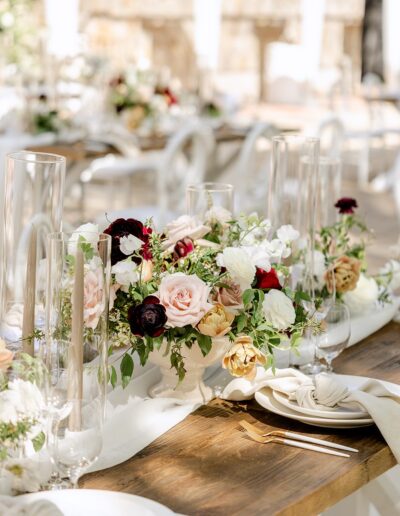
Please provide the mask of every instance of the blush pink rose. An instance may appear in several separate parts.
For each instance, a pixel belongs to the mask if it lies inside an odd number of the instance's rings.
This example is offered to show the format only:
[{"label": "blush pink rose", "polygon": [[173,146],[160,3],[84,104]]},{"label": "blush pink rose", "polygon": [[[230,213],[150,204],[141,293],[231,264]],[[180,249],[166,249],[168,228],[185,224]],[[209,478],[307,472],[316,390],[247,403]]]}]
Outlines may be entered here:
[{"label": "blush pink rose", "polygon": [[87,328],[95,329],[104,310],[104,283],[102,269],[100,266],[96,266],[96,262],[92,262],[89,266],[89,270],[85,271],[84,282],[84,322]]},{"label": "blush pink rose", "polygon": [[157,296],[166,310],[167,319],[167,326],[172,327],[183,327],[187,325],[195,326],[212,307],[208,300],[210,289],[197,275],[186,275],[183,273],[174,273],[163,278],[160,284],[159,291]]},{"label": "blush pink rose", "polygon": [[175,244],[179,241],[187,237],[193,240],[201,239],[205,235],[210,232],[211,228],[199,222],[194,218],[188,215],[182,215],[177,219],[167,224],[166,230],[167,240],[163,243],[163,247],[167,249],[171,248],[171,252]]}]

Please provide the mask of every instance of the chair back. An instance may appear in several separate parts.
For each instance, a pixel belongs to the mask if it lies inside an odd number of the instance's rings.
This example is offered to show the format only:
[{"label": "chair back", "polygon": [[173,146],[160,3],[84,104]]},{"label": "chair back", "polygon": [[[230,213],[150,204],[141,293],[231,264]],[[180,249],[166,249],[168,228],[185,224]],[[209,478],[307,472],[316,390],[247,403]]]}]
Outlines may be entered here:
[{"label": "chair back", "polygon": [[266,199],[268,184],[268,175],[270,164],[270,142],[274,136],[279,134],[278,128],[266,122],[258,122],[249,132],[243,144],[240,152],[235,170],[233,181],[235,187],[236,205],[236,211],[251,210],[258,210],[266,205]]},{"label": "chair back", "polygon": [[186,188],[188,184],[203,182],[210,156],[215,144],[212,129],[206,124],[199,122],[194,122],[180,129],[170,140],[165,149],[158,168],[158,179],[157,183],[158,191],[158,202],[160,214],[160,218],[170,210],[177,212],[184,211]]},{"label": "chair back", "polygon": [[321,141],[321,155],[333,158],[341,158],[345,132],[344,125],[338,117],[332,116],[324,119],[318,126],[316,135]]}]

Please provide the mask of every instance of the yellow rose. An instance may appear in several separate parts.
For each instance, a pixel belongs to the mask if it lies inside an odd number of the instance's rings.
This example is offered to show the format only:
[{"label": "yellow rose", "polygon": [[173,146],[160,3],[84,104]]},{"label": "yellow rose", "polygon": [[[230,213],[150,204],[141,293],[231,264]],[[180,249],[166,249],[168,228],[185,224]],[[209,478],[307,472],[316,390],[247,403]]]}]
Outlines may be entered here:
[{"label": "yellow rose", "polygon": [[215,304],[211,310],[206,313],[200,321],[198,325],[198,330],[204,335],[212,337],[220,337],[227,334],[230,330],[235,315],[227,311],[222,304]]},{"label": "yellow rose", "polygon": [[327,271],[325,274],[325,279],[328,291],[332,293],[335,287],[337,293],[344,293],[355,289],[360,276],[361,264],[360,260],[344,255],[335,260],[335,261]]},{"label": "yellow rose", "polygon": [[250,380],[254,379],[256,372],[256,368],[257,364],[266,365],[266,358],[253,344],[252,338],[248,336],[240,336],[235,339],[233,346],[225,355],[222,366],[229,371],[232,376],[240,377],[244,377]]}]

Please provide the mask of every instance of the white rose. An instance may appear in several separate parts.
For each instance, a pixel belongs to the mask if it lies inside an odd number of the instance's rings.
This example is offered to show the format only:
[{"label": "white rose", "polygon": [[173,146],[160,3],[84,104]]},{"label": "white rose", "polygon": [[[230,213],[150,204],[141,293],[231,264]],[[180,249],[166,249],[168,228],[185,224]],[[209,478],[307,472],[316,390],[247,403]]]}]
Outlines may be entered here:
[{"label": "white rose", "polygon": [[375,279],[366,277],[364,274],[361,274],[354,290],[346,292],[343,297],[344,302],[348,307],[351,314],[360,314],[367,311],[370,311],[377,300],[379,295],[379,289]]},{"label": "white rose", "polygon": [[233,217],[231,212],[223,207],[218,206],[214,206],[208,210],[205,214],[204,218],[206,223],[218,223],[222,225],[222,226],[226,226],[228,222],[232,220]]},{"label": "white rose", "polygon": [[233,281],[239,285],[242,291],[250,288],[255,276],[256,268],[248,254],[244,249],[232,247],[226,247],[222,253],[217,256],[217,262],[221,267],[225,267],[230,275]]},{"label": "white rose", "polygon": [[294,229],[292,225],[282,225],[277,231],[277,236],[279,240],[286,243],[294,241],[298,239],[300,235],[298,231]]},{"label": "white rose", "polygon": [[400,262],[392,259],[388,262],[380,270],[380,274],[386,276],[390,274],[393,276],[388,286],[393,290],[400,288]]},{"label": "white rose", "polygon": [[99,230],[97,224],[88,223],[80,226],[74,231],[69,240],[68,245],[68,253],[74,255],[76,254],[77,246],[78,241],[81,236],[85,239],[85,242],[90,243],[93,248],[97,248],[97,246],[99,239]]},{"label": "white rose", "polygon": [[272,325],[276,330],[284,330],[294,323],[296,316],[292,301],[292,300],[279,290],[271,289],[265,296],[263,303],[263,310],[266,321]]},{"label": "white rose", "polygon": [[120,285],[123,292],[128,292],[130,285],[135,284],[139,280],[139,276],[138,265],[129,258],[128,259],[117,262],[111,269],[112,274],[114,274],[116,283]]},{"label": "white rose", "polygon": [[121,252],[127,256],[133,255],[132,254],[136,251],[137,251],[142,248],[143,242],[143,241],[131,234],[127,235],[129,236],[124,236],[120,238],[119,243]]},{"label": "white rose", "polygon": [[164,245],[166,249],[167,248],[173,245],[178,241],[186,237],[188,237],[194,240],[199,239],[206,235],[211,229],[210,227],[204,225],[199,222],[194,218],[187,215],[182,215],[177,219],[166,225],[167,240]]}]

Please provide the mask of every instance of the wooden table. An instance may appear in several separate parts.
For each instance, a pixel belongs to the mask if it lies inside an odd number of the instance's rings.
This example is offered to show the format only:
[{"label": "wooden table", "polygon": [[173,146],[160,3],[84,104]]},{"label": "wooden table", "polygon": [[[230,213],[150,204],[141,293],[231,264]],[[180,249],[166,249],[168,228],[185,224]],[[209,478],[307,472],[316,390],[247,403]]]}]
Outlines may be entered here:
[{"label": "wooden table", "polygon": [[[254,402],[231,403],[216,400],[199,409],[128,461],[116,467],[88,475],[81,481],[84,488],[115,490],[144,496],[159,501],[179,513],[190,515],[224,516],[241,515],[296,515],[308,516],[320,513],[395,465],[395,459],[376,427],[344,430],[326,430],[301,424],[269,413]],[[400,383],[400,326],[391,323],[364,341],[346,350],[334,363],[336,371],[344,374],[363,375]],[[289,429],[358,448],[359,454],[352,454],[350,459],[323,455],[276,444],[261,445],[247,439],[239,429],[238,422],[244,418],[266,429]]]}]

